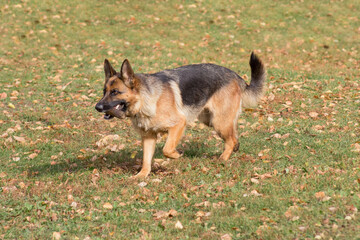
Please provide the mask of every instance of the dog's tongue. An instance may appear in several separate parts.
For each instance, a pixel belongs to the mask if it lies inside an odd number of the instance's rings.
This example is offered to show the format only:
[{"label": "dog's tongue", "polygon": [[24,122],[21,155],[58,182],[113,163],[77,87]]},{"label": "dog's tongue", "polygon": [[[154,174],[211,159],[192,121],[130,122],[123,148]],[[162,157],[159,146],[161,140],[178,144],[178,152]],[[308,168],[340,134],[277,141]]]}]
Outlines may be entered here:
[{"label": "dog's tongue", "polygon": [[104,119],[108,120],[113,118],[115,116],[113,116],[109,114],[105,113],[104,115]]}]

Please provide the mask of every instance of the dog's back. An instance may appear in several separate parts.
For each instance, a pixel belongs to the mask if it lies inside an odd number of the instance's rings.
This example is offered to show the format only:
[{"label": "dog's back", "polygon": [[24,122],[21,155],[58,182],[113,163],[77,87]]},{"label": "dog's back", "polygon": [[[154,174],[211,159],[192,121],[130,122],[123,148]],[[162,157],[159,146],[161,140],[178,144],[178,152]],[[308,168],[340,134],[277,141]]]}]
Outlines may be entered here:
[{"label": "dog's back", "polygon": [[166,70],[152,74],[141,74],[145,85],[152,87],[158,82],[162,85],[170,86],[172,90],[178,110],[190,121],[194,120],[201,112],[216,92],[223,92],[222,97],[235,100],[235,96],[228,94],[232,91],[226,90],[230,87],[234,88],[234,86],[239,87],[238,93],[241,97],[239,103],[232,102],[231,105],[239,111],[241,111],[241,106],[248,107],[252,107],[256,105],[263,93],[265,77],[265,69],[262,63],[254,53],[250,58],[251,74],[252,78],[250,85],[247,85],[243,78],[233,71],[227,68],[213,64],[196,64],[184,66],[178,68]]},{"label": "dog's back", "polygon": [[244,81],[236,73],[224,67],[213,64],[195,64],[181,67],[175,69],[167,70],[156,73],[151,75],[157,78],[164,82],[168,82],[173,81],[177,83],[180,93],[183,105],[197,108],[204,106],[214,93],[220,89],[228,84],[231,80],[235,80]]}]

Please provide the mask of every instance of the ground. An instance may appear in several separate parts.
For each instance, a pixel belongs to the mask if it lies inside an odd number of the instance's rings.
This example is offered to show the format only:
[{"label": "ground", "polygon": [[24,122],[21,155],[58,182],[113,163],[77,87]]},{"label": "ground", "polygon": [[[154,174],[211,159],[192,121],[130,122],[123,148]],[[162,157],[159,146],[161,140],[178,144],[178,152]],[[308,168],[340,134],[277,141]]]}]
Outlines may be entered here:
[{"label": "ground", "polygon": [[[0,239],[273,239],[354,239],[360,236],[360,218],[358,214],[360,203],[360,85],[359,58],[360,24],[359,20],[360,4],[356,1],[178,1],[125,1],[5,0],[0,5],[0,204]],[[227,162],[217,160],[223,149],[223,142],[212,130],[196,122],[189,126],[179,147],[184,150],[184,156],[176,160],[169,160],[163,157],[161,151],[165,136],[161,137],[155,154],[154,169],[148,180],[133,182],[128,179],[140,168],[142,151],[139,137],[133,130],[129,120],[106,120],[93,108],[101,96],[104,78],[103,61],[107,57],[118,70],[123,59],[128,58],[136,72],[154,72],[191,63],[211,62],[233,69],[250,82],[249,58],[251,51],[255,51],[266,65],[268,73],[266,94],[257,108],[245,110],[238,121],[240,149]]]}]

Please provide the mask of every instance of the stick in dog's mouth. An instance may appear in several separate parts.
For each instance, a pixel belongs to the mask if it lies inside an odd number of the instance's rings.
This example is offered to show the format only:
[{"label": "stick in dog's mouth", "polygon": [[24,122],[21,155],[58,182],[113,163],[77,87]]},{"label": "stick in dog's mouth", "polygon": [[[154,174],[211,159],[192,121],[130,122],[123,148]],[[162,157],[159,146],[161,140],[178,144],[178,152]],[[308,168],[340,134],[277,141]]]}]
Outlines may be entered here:
[{"label": "stick in dog's mouth", "polygon": [[[120,102],[120,103],[116,105],[113,109],[116,111],[121,111],[125,112],[126,110],[126,102]],[[104,119],[108,120],[114,118],[114,116],[109,113],[111,112],[106,112],[104,115]]]},{"label": "stick in dog's mouth", "polygon": [[115,117],[107,113],[104,114],[104,119],[108,120],[113,118]]}]

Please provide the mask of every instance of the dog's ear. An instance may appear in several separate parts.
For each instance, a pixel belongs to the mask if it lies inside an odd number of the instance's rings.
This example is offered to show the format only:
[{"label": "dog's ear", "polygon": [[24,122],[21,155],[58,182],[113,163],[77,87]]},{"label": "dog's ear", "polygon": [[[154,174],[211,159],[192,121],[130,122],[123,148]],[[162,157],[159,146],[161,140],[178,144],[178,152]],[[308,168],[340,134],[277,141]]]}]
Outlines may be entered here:
[{"label": "dog's ear", "polygon": [[105,77],[105,81],[108,81],[108,79],[115,75],[116,75],[116,71],[114,69],[111,65],[110,63],[106,58],[104,61],[104,67]]},{"label": "dog's ear", "polygon": [[121,68],[120,73],[121,78],[128,87],[133,88],[134,86],[134,75],[135,75],[129,62],[127,59],[125,59],[122,64]]}]

